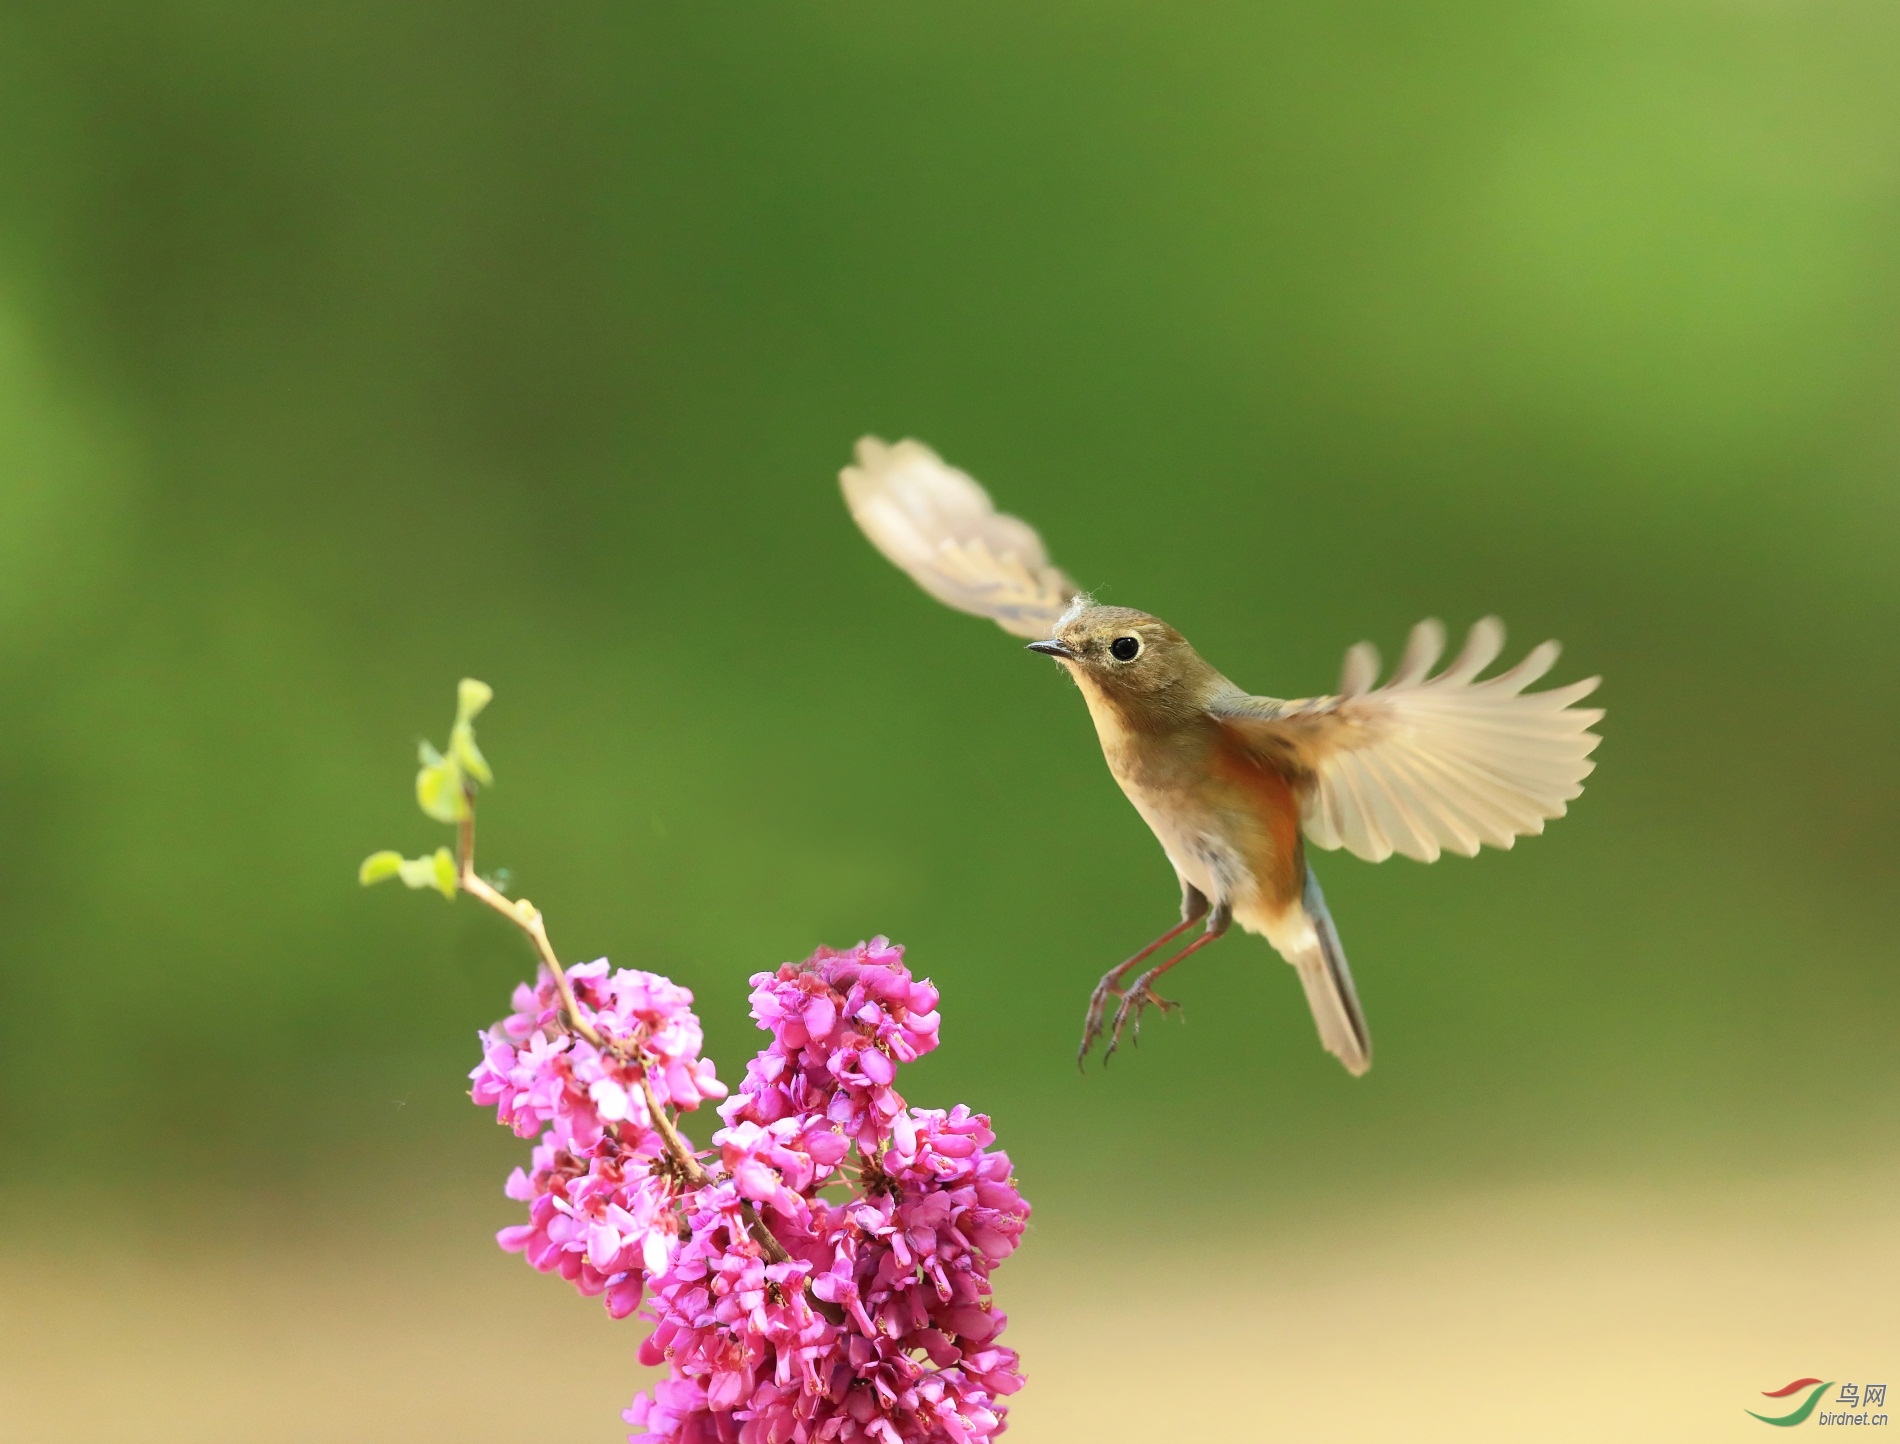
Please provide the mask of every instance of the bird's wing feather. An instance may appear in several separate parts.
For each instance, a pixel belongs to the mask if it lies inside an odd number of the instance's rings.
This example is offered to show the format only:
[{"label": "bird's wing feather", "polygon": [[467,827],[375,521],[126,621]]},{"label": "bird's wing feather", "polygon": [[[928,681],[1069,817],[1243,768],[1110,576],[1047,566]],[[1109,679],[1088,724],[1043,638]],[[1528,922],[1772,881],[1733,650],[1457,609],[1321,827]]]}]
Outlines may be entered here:
[{"label": "bird's wing feather", "polygon": [[1546,641],[1515,667],[1481,682],[1477,677],[1502,651],[1504,631],[1496,617],[1475,624],[1461,653],[1442,673],[1428,675],[1444,648],[1444,629],[1434,620],[1415,627],[1399,667],[1387,684],[1375,688],[1379,659],[1370,644],[1360,643],[1347,653],[1339,696],[1285,702],[1234,694],[1215,703],[1210,710],[1258,754],[1286,772],[1301,786],[1305,835],[1322,849],[1344,848],[1371,862],[1395,853],[1430,862],[1446,850],[1473,856],[1483,844],[1509,849],[1517,836],[1541,833],[1546,820],[1562,816],[1594,765],[1589,756],[1601,739],[1589,730],[1605,714],[1574,705],[1596,688],[1598,677],[1539,692],[1524,691],[1556,662],[1559,644]]},{"label": "bird's wing feather", "polygon": [[874,545],[932,596],[951,607],[995,620],[1005,631],[1030,639],[1047,638],[1078,589],[1050,560],[1038,533],[1022,519],[998,512],[985,489],[967,474],[946,464],[930,448],[912,439],[890,444],[868,436],[856,444],[856,464],[841,471],[841,484],[851,514]]}]

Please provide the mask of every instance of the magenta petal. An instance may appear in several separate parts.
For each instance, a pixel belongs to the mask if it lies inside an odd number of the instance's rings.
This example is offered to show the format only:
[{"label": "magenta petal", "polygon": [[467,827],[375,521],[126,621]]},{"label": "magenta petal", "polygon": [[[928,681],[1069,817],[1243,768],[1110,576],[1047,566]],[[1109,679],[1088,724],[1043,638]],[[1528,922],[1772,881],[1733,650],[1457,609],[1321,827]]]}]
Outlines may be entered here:
[{"label": "magenta petal", "polygon": [[740,1403],[744,1397],[749,1378],[747,1374],[734,1371],[714,1373],[708,1392],[707,1404],[714,1410],[730,1410]]},{"label": "magenta petal", "polygon": [[803,1013],[803,1022],[807,1033],[812,1040],[822,1041],[829,1037],[836,1023],[836,1010],[830,998],[822,993],[811,998]]}]

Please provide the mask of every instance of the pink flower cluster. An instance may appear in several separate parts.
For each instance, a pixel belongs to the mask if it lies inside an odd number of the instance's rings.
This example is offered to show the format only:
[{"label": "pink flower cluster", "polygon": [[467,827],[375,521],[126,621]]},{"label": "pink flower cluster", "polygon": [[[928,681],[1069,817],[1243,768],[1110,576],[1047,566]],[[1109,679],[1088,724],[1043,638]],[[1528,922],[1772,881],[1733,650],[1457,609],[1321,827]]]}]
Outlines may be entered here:
[{"label": "pink flower cluster", "polygon": [[896,1067],[934,1050],[938,1043],[938,993],[928,981],[914,982],[902,961],[902,950],[880,937],[847,953],[822,948],[804,963],[753,977],[752,1013],[760,1026],[773,1034],[773,1042],[748,1065],[744,1087],[721,1111],[729,1124],[744,1119],[767,1126],[792,1117],[827,1121],[862,1151],[874,1151],[904,1107],[892,1084]]},{"label": "pink flower cluster", "polygon": [[[489,1032],[472,1094],[524,1137],[542,1130],[530,1172],[515,1171],[508,1192],[530,1203],[530,1223],[502,1231],[500,1241],[624,1315],[642,1300],[655,1327],[640,1356],[670,1373],[624,1415],[648,1439],[693,1444],[984,1444],[1005,1428],[1004,1398],[1022,1385],[1016,1353],[997,1342],[1006,1320],[993,1306],[989,1274],[1018,1244],[1030,1212],[982,1114],[910,1108],[893,1087],[896,1067],[936,1047],[939,1021],[935,987],[912,979],[899,950],[881,938],[846,952],[826,951],[753,978],[752,1014],[773,1038],[753,1061],[694,1180],[667,1154],[638,1087],[643,1070],[661,1107],[689,1108],[725,1093],[703,1059],[689,994],[661,978],[592,964],[569,973],[583,1016],[603,1034],[604,1052],[567,1033],[552,980],[516,993],[516,1013]],[[830,1183],[848,1190],[841,1200],[819,1196]]]},{"label": "pink flower cluster", "polygon": [[587,1297],[604,1295],[609,1313],[623,1318],[639,1304],[646,1276],[662,1270],[676,1245],[681,1225],[677,1184],[659,1164],[666,1150],[648,1109],[643,1078],[660,1108],[695,1109],[701,1101],[726,1097],[709,1060],[698,1057],[703,1038],[689,991],[658,975],[631,970],[609,971],[605,959],[569,969],[568,979],[581,1015],[601,1037],[602,1048],[566,1030],[558,988],[544,967],[535,988],[517,987],[513,1013],[483,1035],[483,1061],[471,1074],[471,1097],[522,1137],[539,1136],[528,1170],[515,1169],[506,1186],[508,1196],[529,1204],[529,1223],[503,1229],[497,1239],[505,1250],[524,1253],[535,1268],[563,1275]]}]

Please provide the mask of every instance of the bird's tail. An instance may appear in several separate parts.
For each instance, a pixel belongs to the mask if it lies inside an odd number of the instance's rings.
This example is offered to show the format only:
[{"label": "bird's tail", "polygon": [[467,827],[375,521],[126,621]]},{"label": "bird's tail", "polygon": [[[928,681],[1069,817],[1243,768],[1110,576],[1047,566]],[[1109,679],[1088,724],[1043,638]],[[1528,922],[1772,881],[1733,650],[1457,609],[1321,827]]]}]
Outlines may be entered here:
[{"label": "bird's tail", "polygon": [[1310,928],[1303,928],[1279,947],[1282,953],[1298,970],[1322,1043],[1355,1076],[1364,1074],[1371,1065],[1371,1040],[1344,951],[1318,882],[1309,865],[1301,905]]}]

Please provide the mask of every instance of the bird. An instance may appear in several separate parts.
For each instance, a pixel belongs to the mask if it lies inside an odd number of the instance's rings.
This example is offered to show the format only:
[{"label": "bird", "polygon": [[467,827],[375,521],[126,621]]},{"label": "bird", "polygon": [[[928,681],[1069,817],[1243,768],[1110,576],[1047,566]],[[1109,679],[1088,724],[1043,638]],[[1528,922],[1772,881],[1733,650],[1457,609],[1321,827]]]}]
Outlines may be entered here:
[{"label": "bird", "polygon": [[[1380,686],[1377,649],[1364,641],[1347,650],[1337,695],[1288,700],[1249,694],[1204,660],[1180,632],[1151,613],[1099,603],[1052,563],[1039,533],[1022,519],[999,511],[982,485],[919,441],[862,438],[840,479],[849,512],[874,546],[941,603],[991,620],[1064,668],[1084,696],[1111,774],[1157,838],[1180,884],[1180,921],[1103,976],[1089,997],[1078,1065],[1106,1031],[1105,1063],[1130,1027],[1137,1042],[1144,1008],[1178,1008],[1154,990],[1162,976],[1227,933],[1232,923],[1265,938],[1297,972],[1324,1048],[1357,1077],[1370,1069],[1373,1044],[1340,937],[1307,854],[1308,845],[1380,862],[1395,854],[1430,863],[1446,851],[1469,856],[1540,832],[1582,792],[1603,711],[1576,705],[1599,686],[1597,676],[1539,692],[1525,690],[1554,666],[1560,646],[1545,641],[1507,671],[1480,678],[1503,650],[1504,626],[1493,616],[1477,621],[1451,664],[1433,673],[1447,643],[1443,625],[1428,619],[1413,628],[1396,671]],[[1123,980],[1198,923],[1202,932],[1159,964]]]}]

